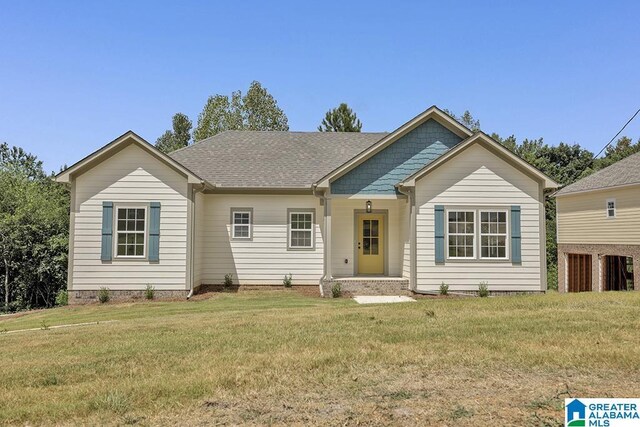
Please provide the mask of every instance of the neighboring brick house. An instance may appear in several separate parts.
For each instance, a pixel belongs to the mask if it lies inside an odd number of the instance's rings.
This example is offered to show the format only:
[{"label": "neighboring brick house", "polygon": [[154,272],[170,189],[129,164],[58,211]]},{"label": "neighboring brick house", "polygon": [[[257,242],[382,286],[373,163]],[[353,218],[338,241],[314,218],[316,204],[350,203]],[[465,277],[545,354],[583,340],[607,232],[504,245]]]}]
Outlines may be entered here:
[{"label": "neighboring brick house", "polygon": [[624,159],[556,192],[557,216],[558,270],[559,291],[566,292],[599,291],[639,289],[640,271],[640,152]]},{"label": "neighboring brick house", "polygon": [[487,282],[491,292],[540,292],[546,289],[544,189],[557,187],[554,182],[482,132],[474,133],[434,106],[390,133],[348,133],[227,131],[165,156],[131,131],[56,176],[59,182],[70,183],[72,199],[68,289],[72,298],[92,298],[101,287],[108,287],[117,296],[141,293],[148,284],[155,286],[158,295],[188,295],[201,286],[222,284],[226,274],[231,274],[237,286],[281,286],[284,275],[292,274],[294,285],[318,286],[325,295],[332,284],[339,281],[345,291],[368,293],[435,292],[444,281],[451,291],[476,292],[480,282]]}]

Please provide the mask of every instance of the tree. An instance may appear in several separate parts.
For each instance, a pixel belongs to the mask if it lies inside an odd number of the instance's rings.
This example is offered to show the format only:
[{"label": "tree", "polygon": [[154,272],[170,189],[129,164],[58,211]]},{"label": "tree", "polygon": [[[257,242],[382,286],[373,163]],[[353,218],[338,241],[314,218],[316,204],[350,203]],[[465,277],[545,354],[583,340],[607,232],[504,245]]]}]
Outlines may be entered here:
[{"label": "tree", "polygon": [[453,112],[447,109],[442,110],[450,116],[456,120],[460,123],[474,132],[481,131],[480,125],[480,121],[474,118],[470,112],[466,109],[461,117],[456,116]]},{"label": "tree", "polygon": [[51,306],[55,300],[55,294],[66,285],[68,234],[68,219],[69,197],[66,187],[59,185],[44,173],[41,162],[34,156],[17,147],[9,148],[7,144],[0,144],[0,275],[3,285],[1,289],[4,310],[19,309],[41,306]]},{"label": "tree", "polygon": [[156,147],[161,151],[165,153],[171,152],[189,145],[191,138],[190,131],[191,133],[192,124],[191,120],[184,113],[176,113],[172,119],[172,130],[168,130],[156,140]]},{"label": "tree", "polygon": [[605,156],[594,161],[593,169],[598,170],[609,166],[618,161],[623,159],[632,154],[634,154],[640,151],[640,138],[636,144],[633,144],[632,139],[626,136],[623,136],[617,140],[615,145],[609,145],[605,150]]},{"label": "tree", "polygon": [[355,113],[348,106],[346,103],[341,103],[338,107],[328,111],[320,126],[318,126],[318,131],[325,132],[361,132],[362,124]]},{"label": "tree", "polygon": [[241,91],[232,92],[231,96],[217,94],[209,97],[202,111],[199,115],[197,125],[193,133],[194,141],[200,141],[226,130],[262,130],[285,131],[289,129],[287,116],[278,106],[277,102],[259,82],[253,81],[244,97]]}]

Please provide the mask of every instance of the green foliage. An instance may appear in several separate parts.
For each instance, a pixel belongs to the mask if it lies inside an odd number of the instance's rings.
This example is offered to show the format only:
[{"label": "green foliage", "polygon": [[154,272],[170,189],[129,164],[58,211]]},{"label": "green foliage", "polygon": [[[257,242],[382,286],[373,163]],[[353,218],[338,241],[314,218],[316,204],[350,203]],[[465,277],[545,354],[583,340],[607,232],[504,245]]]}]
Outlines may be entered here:
[{"label": "green foliage", "polygon": [[202,111],[199,115],[197,125],[193,133],[193,140],[200,141],[227,130],[262,130],[285,131],[289,130],[287,117],[271,94],[259,82],[253,81],[244,97],[241,91],[235,91],[230,96],[217,94],[209,97]]},{"label": "green foliage", "polygon": [[489,295],[488,282],[484,281],[483,281],[479,283],[478,293],[479,297],[488,297]]},{"label": "green foliage", "polygon": [[336,282],[332,284],[331,290],[332,296],[333,298],[337,298],[341,297],[342,293],[341,284],[338,282]]},{"label": "green foliage", "polygon": [[2,310],[11,311],[39,307],[53,307],[58,291],[66,287],[67,266],[69,194],[67,188],[54,182],[42,169],[42,163],[34,156],[17,147],[10,148],[6,143],[1,143],[0,148],[0,292],[3,301]]},{"label": "green foliage", "polygon": [[338,107],[328,111],[320,126],[318,126],[318,131],[325,132],[361,132],[362,124],[355,113],[348,106],[346,103],[341,103]]},{"label": "green foliage", "polygon": [[283,280],[283,284],[285,288],[291,288],[292,286],[292,275],[290,274],[286,275],[285,275]]},{"label": "green foliage", "polygon": [[110,299],[110,291],[109,289],[105,287],[101,287],[98,293],[98,299],[100,303],[107,303]]},{"label": "green foliage", "polygon": [[155,289],[151,284],[147,284],[145,291],[145,298],[149,300],[150,300],[154,299],[155,293]]},{"label": "green foliage", "polygon": [[55,303],[56,306],[64,306],[68,305],[68,291],[65,289],[60,289],[57,294],[56,296]]},{"label": "green foliage", "polygon": [[599,158],[595,161],[594,169],[597,170],[607,167],[618,161],[623,159],[632,154],[634,154],[640,151],[640,138],[634,145],[630,137],[623,136],[617,140],[615,145],[611,145],[605,149],[605,157]]},{"label": "green foliage", "polygon": [[549,265],[547,271],[547,289],[550,290],[558,290],[558,270],[557,263],[556,263]]},{"label": "green foliage", "polygon": [[458,116],[448,109],[444,109],[443,111],[457,121],[469,129],[474,132],[480,131],[480,121],[474,118],[471,113],[467,109],[462,116]]},{"label": "green foliage", "polygon": [[439,291],[440,295],[447,295],[448,293],[449,285],[448,285],[443,282],[442,282],[439,288]]},{"label": "green foliage", "polygon": [[229,274],[225,274],[224,281],[224,287],[228,289],[229,288],[233,286],[233,274],[231,273],[227,273]]},{"label": "green foliage", "polygon": [[172,123],[172,130],[168,130],[156,140],[156,148],[165,153],[169,153],[178,149],[188,146],[191,139],[190,133],[192,128],[192,122],[184,113],[177,113],[173,116]]}]

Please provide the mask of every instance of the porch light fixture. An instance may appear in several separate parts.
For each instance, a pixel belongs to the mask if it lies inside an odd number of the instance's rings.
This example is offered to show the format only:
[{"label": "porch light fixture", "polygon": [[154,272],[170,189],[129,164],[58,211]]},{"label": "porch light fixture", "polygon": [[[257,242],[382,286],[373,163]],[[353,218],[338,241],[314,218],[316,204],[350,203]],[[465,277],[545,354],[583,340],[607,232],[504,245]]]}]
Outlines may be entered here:
[{"label": "porch light fixture", "polygon": [[371,213],[372,211],[372,202],[369,200],[367,200],[366,203],[366,211],[367,213]]}]

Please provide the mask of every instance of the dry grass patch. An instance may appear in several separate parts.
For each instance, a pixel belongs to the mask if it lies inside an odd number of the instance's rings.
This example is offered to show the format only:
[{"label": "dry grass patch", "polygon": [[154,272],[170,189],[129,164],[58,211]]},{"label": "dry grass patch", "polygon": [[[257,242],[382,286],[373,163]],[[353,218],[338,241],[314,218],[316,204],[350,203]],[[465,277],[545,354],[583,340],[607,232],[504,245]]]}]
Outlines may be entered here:
[{"label": "dry grass patch", "polygon": [[52,329],[16,334],[0,334],[0,362],[5,369],[0,379],[0,423],[134,424],[143,425],[176,424],[206,425],[215,422],[231,424],[390,424],[429,423],[445,425],[513,424],[556,425],[562,417],[562,400],[569,396],[639,396],[640,293],[523,296],[486,299],[426,299],[410,304],[360,306],[348,300],[323,300],[285,291],[257,292],[217,295],[210,299],[186,302],[147,302],[60,308],[0,321],[0,329],[14,330],[49,325],[115,320],[119,322],[78,328]]}]

